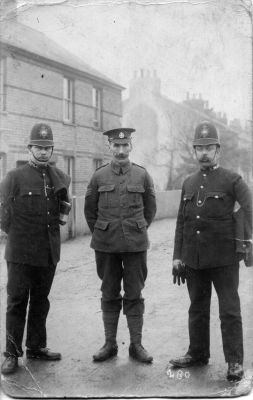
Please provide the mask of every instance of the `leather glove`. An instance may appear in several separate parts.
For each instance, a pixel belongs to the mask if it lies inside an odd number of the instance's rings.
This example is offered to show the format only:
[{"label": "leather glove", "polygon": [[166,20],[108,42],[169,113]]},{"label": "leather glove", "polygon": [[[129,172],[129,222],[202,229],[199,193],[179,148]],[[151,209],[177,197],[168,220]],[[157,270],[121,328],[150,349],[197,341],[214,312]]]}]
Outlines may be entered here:
[{"label": "leather glove", "polygon": [[175,284],[177,283],[180,287],[180,283],[184,284],[186,279],[185,265],[183,264],[181,260],[177,259],[173,260],[173,267],[172,271],[173,277],[173,283]]}]

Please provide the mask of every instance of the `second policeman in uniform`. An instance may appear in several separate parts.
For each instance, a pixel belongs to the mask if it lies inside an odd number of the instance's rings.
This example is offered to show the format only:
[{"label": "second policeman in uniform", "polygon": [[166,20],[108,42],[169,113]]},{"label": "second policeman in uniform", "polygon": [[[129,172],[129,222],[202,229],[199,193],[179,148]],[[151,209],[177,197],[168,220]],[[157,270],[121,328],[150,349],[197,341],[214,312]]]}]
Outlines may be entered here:
[{"label": "second policeman in uniform", "polygon": [[223,346],[226,361],[228,365],[227,379],[232,380],[240,380],[243,375],[243,341],[240,302],[238,293],[239,277],[239,257],[237,253],[236,238],[236,227],[234,217],[235,202],[238,202],[251,231],[252,205],[250,190],[240,175],[227,169],[220,167],[218,163],[220,154],[220,142],[216,126],[205,120],[196,127],[193,143],[196,158],[200,166],[200,170],[186,179],[183,184],[181,200],[177,220],[173,264],[174,283],[186,280],[191,304],[189,310],[189,334],[190,344],[187,352],[184,356],[170,360],[174,366],[180,368],[203,364],[207,364],[210,356],[209,350],[210,342],[209,334],[211,293],[213,284],[218,296]]},{"label": "second policeman in uniform", "polygon": [[[102,282],[101,290],[102,294],[101,304],[105,334],[105,344],[93,357],[94,361],[103,361],[117,354],[118,349],[116,341],[117,327],[120,313],[123,303],[123,312],[126,316],[130,335],[129,355],[141,362],[150,363],[153,359],[141,344],[144,307],[144,300],[141,293],[147,276],[147,250],[149,246],[147,231],[156,213],[156,202],[153,182],[147,171],[142,167],[129,161],[129,154],[132,149],[131,134],[136,130],[128,128],[120,128],[108,131],[103,134],[108,136],[110,150],[112,154],[112,162],[96,170],[88,186],[85,201],[85,216],[92,234],[91,246],[95,251],[97,270],[98,275]],[[121,284],[122,280],[124,292],[123,300],[121,294]]]}]

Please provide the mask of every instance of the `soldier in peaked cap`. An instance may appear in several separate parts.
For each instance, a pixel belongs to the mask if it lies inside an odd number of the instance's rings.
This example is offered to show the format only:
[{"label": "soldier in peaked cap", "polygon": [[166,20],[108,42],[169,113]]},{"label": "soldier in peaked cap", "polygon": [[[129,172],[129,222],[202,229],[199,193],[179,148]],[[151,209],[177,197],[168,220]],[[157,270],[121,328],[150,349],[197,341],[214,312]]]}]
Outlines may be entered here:
[{"label": "soldier in peaked cap", "polygon": [[200,166],[200,170],[186,179],[183,184],[182,193],[177,219],[173,260],[173,269],[174,283],[186,282],[190,298],[189,319],[188,323],[190,344],[187,352],[184,356],[170,360],[171,364],[175,367],[181,368],[207,364],[210,356],[209,349],[209,332],[211,289],[213,284],[218,296],[223,346],[225,360],[228,364],[227,379],[233,381],[241,380],[243,373],[243,346],[242,323],[238,291],[239,277],[239,258],[236,245],[234,211],[235,202],[239,203],[248,222],[251,239],[252,233],[252,203],[250,190],[239,174],[219,166],[220,142],[216,127],[208,121],[204,121],[196,127],[193,143],[196,158]]},{"label": "soldier in peaked cap", "polygon": [[[112,161],[96,170],[88,186],[85,201],[85,216],[92,234],[91,246],[95,251],[95,255],[98,275],[102,282],[101,290],[102,294],[101,304],[105,335],[105,344],[93,357],[94,361],[104,361],[116,355],[118,351],[116,340],[117,329],[120,312],[123,304],[123,312],[126,316],[130,335],[129,355],[140,362],[151,363],[153,359],[142,345],[142,335],[144,304],[144,300],[141,294],[147,275],[147,250],[149,245],[147,231],[156,213],[156,203],[153,182],[147,171],[142,167],[129,161],[129,154],[132,149],[131,134],[136,130],[129,128],[118,128],[103,133],[108,137],[110,150],[112,154]],[[121,283],[123,279],[124,297],[121,296]]]},{"label": "soldier in peaked cap", "polygon": [[60,213],[62,209],[69,210],[68,189],[70,182],[70,177],[57,168],[48,164],[52,155],[54,145],[51,127],[43,122],[33,126],[28,144],[29,162],[20,168],[11,170],[0,184],[1,212],[1,229],[7,233],[7,242],[5,252],[8,270],[6,326],[6,344],[5,359],[2,365],[1,372],[6,375],[15,372],[18,367],[18,357],[23,356],[22,343],[27,313],[26,309],[29,301],[29,306],[27,318],[26,353],[27,358],[34,358],[51,361],[60,359],[62,354],[50,351],[47,347],[46,320],[49,309],[49,302],[48,297],[54,277],[56,266],[60,257],[60,231],[59,224],[63,224]]}]

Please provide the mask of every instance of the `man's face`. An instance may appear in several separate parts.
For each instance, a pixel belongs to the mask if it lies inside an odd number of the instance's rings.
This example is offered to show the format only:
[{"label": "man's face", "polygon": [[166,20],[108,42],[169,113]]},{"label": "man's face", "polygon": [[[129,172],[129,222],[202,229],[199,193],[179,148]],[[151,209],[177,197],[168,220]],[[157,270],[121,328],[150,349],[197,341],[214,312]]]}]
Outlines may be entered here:
[{"label": "man's face", "polygon": [[52,155],[53,151],[53,147],[51,146],[44,146],[46,147],[41,146],[37,146],[33,145],[28,147],[30,155],[30,159],[36,164],[41,165],[47,165]]},{"label": "man's face", "polygon": [[218,160],[220,151],[220,147],[214,144],[209,144],[211,145],[198,145],[194,146],[195,150],[195,153],[197,160],[202,168],[207,168],[216,165]]},{"label": "man's face", "polygon": [[114,161],[116,161],[120,163],[123,163],[129,159],[129,153],[131,152],[132,148],[132,144],[130,143],[126,143],[120,144],[111,142],[109,145],[111,153],[112,153]]}]

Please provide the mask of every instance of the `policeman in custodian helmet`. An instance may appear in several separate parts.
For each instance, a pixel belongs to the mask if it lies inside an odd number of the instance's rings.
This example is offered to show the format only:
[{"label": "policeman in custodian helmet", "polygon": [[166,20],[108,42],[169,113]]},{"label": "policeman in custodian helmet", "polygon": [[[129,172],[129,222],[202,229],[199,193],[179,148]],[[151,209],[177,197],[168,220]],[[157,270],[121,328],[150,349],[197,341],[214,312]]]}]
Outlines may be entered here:
[{"label": "policeman in custodian helmet", "polygon": [[181,200],[178,213],[175,238],[173,261],[173,269],[174,283],[184,283],[186,278],[191,305],[189,309],[189,347],[186,354],[170,361],[173,366],[180,368],[208,364],[210,355],[209,348],[209,330],[211,291],[213,283],[218,296],[221,324],[221,330],[225,360],[228,364],[227,380],[240,380],[243,375],[243,346],[242,323],[238,291],[239,277],[239,259],[236,251],[235,224],[233,217],[235,202],[239,203],[252,229],[252,203],[250,190],[239,174],[219,166],[220,148],[220,142],[217,130],[214,124],[208,121],[203,121],[196,128],[193,143],[195,155],[200,167],[199,171],[187,178],[183,184]]},{"label": "policeman in custodian helmet", "polygon": [[[22,343],[27,313],[26,355],[28,359],[53,360],[58,360],[62,357],[60,353],[50,351],[47,347],[46,320],[49,309],[49,302],[48,297],[54,277],[56,266],[60,257],[60,226],[63,222],[60,210],[71,208],[68,199],[68,190],[70,179],[64,172],[49,164],[53,151],[54,144],[52,130],[50,126],[44,123],[38,123],[32,127],[28,144],[29,162],[22,167],[11,170],[0,184],[1,211],[1,229],[8,233],[5,254],[8,270],[6,328],[6,344],[5,359],[2,366],[1,372],[6,375],[15,372],[18,367],[18,358],[23,355]],[[28,299],[29,306],[27,311]]]},{"label": "policeman in custodian helmet", "polygon": [[[156,209],[156,203],[153,182],[147,171],[142,167],[129,161],[129,154],[132,150],[131,135],[135,130],[130,128],[119,128],[103,132],[108,138],[110,151],[112,155],[112,161],[96,170],[87,188],[85,203],[85,217],[92,233],[91,247],[95,250],[95,255],[98,275],[102,282],[101,290],[102,294],[101,304],[105,335],[105,344],[93,357],[94,361],[104,361],[116,355],[118,351],[116,339],[118,320],[123,305],[123,312],[126,316],[130,335],[129,355],[140,362],[151,363],[153,359],[142,345],[142,333],[144,306],[144,300],[141,294],[147,275],[147,249],[149,245],[147,231],[155,215]],[[121,283],[123,279],[124,297],[121,296]]]}]

